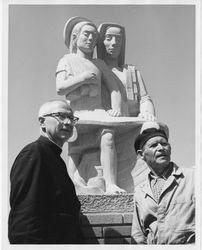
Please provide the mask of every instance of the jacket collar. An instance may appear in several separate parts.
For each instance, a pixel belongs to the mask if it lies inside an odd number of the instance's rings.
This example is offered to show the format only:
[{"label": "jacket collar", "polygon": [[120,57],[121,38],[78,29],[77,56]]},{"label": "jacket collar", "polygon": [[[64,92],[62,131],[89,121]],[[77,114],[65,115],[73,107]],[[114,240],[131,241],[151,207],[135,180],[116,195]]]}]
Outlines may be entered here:
[{"label": "jacket collar", "polygon": [[[168,180],[165,185],[162,191],[162,194],[174,181],[177,185],[179,183],[180,179],[179,177],[182,175],[182,171],[175,163],[171,162],[169,163],[173,165],[173,169],[171,174],[168,178]],[[145,194],[145,196],[148,195],[152,197],[153,197],[153,193],[150,186],[150,179],[149,174],[150,176],[151,171],[147,174],[147,178],[145,182],[140,185],[140,187]]]}]

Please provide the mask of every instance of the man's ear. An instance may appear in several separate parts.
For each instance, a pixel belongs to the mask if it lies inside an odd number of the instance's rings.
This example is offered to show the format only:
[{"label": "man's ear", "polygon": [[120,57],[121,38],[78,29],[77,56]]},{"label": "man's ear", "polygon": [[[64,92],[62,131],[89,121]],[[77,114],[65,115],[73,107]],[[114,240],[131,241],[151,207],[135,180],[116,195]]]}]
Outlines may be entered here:
[{"label": "man's ear", "polygon": [[40,123],[40,126],[43,131],[45,130],[45,122],[44,124],[45,118],[43,117],[39,117],[38,119]]},{"label": "man's ear", "polygon": [[139,149],[138,151],[137,149],[137,155],[143,159],[143,150]]},{"label": "man's ear", "polygon": [[41,125],[42,123],[43,125],[45,118],[44,117],[39,117],[38,119]]}]

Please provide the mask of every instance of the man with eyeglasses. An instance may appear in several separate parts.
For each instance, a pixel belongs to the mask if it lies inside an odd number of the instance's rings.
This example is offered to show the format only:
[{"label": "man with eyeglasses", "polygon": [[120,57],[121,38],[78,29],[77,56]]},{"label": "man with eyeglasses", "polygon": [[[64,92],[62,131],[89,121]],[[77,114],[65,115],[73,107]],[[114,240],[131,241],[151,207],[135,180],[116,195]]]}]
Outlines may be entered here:
[{"label": "man with eyeglasses", "polygon": [[40,138],[24,147],[18,155],[12,167],[10,177],[11,182],[10,203],[11,208],[9,216],[8,227],[8,236],[11,244],[77,244],[83,242],[82,234],[79,225],[79,219],[80,203],[76,195],[74,186],[67,172],[65,163],[60,156],[63,144],[67,141],[76,139],[76,130],[74,126],[78,120],[74,115],[68,103],[64,100],[54,100],[43,104],[40,108],[38,117],[40,125]]},{"label": "man with eyeglasses", "polygon": [[171,146],[168,140],[168,133],[157,124],[156,126],[145,129],[136,139],[135,144],[135,149],[137,153],[146,163],[148,167],[148,175],[144,182],[136,186],[134,196],[134,208],[132,228],[132,244],[190,244],[195,242],[195,213],[194,172],[193,168],[181,168],[171,161]]}]

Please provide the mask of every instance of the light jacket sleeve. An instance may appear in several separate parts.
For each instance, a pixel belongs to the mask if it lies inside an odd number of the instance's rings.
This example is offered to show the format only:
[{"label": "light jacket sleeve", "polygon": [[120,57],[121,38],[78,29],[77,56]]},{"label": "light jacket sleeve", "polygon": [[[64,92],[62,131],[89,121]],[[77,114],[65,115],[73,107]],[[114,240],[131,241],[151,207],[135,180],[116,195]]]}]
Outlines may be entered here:
[{"label": "light jacket sleeve", "polygon": [[134,206],[133,219],[132,223],[131,240],[131,244],[147,244],[146,239],[146,237],[144,233],[143,225],[141,221],[140,214],[139,206],[138,202],[136,198],[136,193],[135,191],[134,198]]}]

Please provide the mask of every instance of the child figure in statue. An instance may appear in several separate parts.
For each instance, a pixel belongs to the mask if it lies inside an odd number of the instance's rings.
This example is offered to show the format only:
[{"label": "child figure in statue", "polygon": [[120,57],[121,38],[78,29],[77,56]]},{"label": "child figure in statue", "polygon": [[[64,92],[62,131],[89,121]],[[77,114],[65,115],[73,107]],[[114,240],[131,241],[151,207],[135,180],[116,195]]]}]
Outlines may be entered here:
[{"label": "child figure in statue", "polygon": [[[98,35],[96,26],[88,19],[80,17],[73,17],[67,21],[64,30],[64,37],[65,43],[69,51],[59,62],[56,73],[56,87],[58,95],[65,95],[67,100],[69,100],[72,108],[77,116],[81,119],[99,117],[99,119],[111,117],[125,116],[128,113],[127,106],[123,104],[126,103],[126,95],[124,91],[122,94],[118,87],[113,75],[104,62],[100,59],[93,59],[93,52],[97,42]],[[125,192],[125,191],[117,186],[116,173],[117,169],[116,168],[116,151],[113,138],[114,130],[107,128],[101,128],[94,135],[91,131],[87,131],[87,133],[78,133],[78,137],[76,141],[68,144],[68,151],[69,155],[68,172],[74,183],[86,189],[86,182],[78,173],[78,167],[84,154],[89,150],[99,148],[100,150],[100,163],[103,168],[103,174],[106,186],[106,192],[111,194]],[[101,89],[101,84],[104,82],[110,97],[109,103],[105,106],[102,100]]]},{"label": "child figure in statue", "polygon": [[126,90],[127,97],[128,115],[133,117],[137,116],[144,119],[152,121],[155,120],[155,111],[153,103],[150,97],[147,92],[145,85],[139,71],[132,65],[124,64],[125,54],[125,48],[126,38],[125,31],[124,27],[118,24],[114,23],[103,23],[98,27],[98,31],[100,35],[100,38],[98,42],[97,49],[98,58],[104,60],[116,78],[117,77],[121,82],[123,86]]}]

